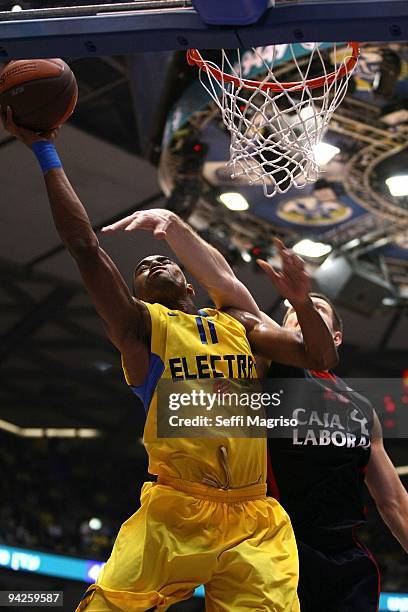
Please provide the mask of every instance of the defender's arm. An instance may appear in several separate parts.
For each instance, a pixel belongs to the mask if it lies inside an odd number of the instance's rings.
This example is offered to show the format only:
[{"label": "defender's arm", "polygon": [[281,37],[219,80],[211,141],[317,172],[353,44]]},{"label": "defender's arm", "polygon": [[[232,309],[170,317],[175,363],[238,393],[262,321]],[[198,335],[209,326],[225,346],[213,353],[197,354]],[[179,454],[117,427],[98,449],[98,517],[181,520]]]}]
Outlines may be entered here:
[{"label": "defender's arm", "polygon": [[400,480],[395,468],[390,459],[384,447],[381,431],[381,427],[377,415],[374,415],[374,433],[371,446],[371,454],[367,469],[365,481],[370,493],[374,500],[381,516],[395,537],[408,553],[408,494]]},{"label": "defender's arm", "polygon": [[237,308],[247,311],[256,316],[260,316],[259,308],[249,291],[237,278],[223,255],[215,248],[202,239],[192,228],[172,212],[165,209],[152,209],[145,211],[139,211],[103,229],[104,232],[111,232],[120,230],[133,231],[141,229],[152,231],[156,239],[165,239],[180,262],[187,270],[207,291],[218,309]]},{"label": "defender's arm", "polygon": [[282,327],[265,315],[260,319],[249,314],[234,310],[227,311],[242,323],[246,329],[249,342],[254,353],[271,360],[287,365],[303,368],[319,370],[327,370],[336,366],[338,362],[337,351],[327,325],[314,306],[310,297],[308,302],[297,305],[295,309],[302,329],[302,334]]}]

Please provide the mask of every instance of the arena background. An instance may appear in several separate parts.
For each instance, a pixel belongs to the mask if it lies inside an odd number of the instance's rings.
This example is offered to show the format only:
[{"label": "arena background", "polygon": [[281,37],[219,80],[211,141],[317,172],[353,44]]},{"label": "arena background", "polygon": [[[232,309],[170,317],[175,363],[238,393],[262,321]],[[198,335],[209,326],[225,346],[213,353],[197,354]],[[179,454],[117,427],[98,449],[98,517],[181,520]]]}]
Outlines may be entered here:
[{"label": "arena background", "polygon": [[[329,255],[305,258],[317,285],[331,294],[344,321],[345,331],[338,374],[347,377],[399,379],[398,391],[384,394],[381,407],[386,448],[407,487],[408,465],[407,433],[398,429],[398,418],[408,410],[408,195],[392,196],[384,181],[392,175],[407,174],[408,94],[408,48],[406,42],[363,44],[361,62],[344,103],[336,113],[325,141],[339,149],[316,184],[267,201],[261,188],[231,181],[224,169],[229,142],[217,112],[197,85],[195,70],[186,65],[183,51],[140,52],[134,55],[64,57],[77,76],[80,92],[77,110],[59,136],[57,147],[69,176],[86,207],[95,230],[135,210],[152,207],[167,207],[179,213],[206,239],[222,251],[264,310],[279,321],[283,312],[281,301],[253,262],[259,255],[276,264],[271,238],[277,234],[291,247],[305,238],[331,246]],[[100,563],[106,560],[120,524],[138,508],[140,487],[148,477],[146,455],[141,442],[144,411],[124,384],[118,354],[108,341],[80,282],[74,263],[62,247],[53,226],[40,173],[32,154],[2,130],[0,134],[1,218],[0,235],[0,500],[0,590],[64,590],[64,610],[72,610]],[[389,604],[384,594],[381,609],[408,611],[408,563],[402,549],[385,527],[367,493],[368,524],[361,534],[380,564],[383,593],[397,593]],[[100,242],[128,280],[136,261],[151,253],[170,254],[165,245],[144,232],[127,236],[100,236]],[[220,200],[222,193],[239,192],[250,205],[244,213],[228,210]],[[67,6],[74,2],[19,2],[21,9]],[[192,611],[205,609],[199,597],[173,608]],[[199,290],[196,303],[209,305],[209,297]],[[15,3],[0,1],[0,11],[9,11]],[[47,553],[72,558],[56,560]],[[74,565],[72,559],[88,560]]]}]

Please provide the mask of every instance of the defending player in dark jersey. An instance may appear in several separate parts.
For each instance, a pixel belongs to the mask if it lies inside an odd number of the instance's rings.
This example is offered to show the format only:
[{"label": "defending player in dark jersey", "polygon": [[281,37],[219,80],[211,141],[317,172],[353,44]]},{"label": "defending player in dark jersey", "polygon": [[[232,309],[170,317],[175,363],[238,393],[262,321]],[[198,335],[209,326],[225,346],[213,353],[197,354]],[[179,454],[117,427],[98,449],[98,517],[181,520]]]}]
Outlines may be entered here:
[{"label": "defending player in dark jersey", "polygon": [[[371,554],[357,539],[356,530],[366,521],[363,505],[363,488],[365,482],[384,520],[404,548],[408,552],[408,496],[383,446],[380,424],[370,402],[330,371],[311,371],[273,363],[266,376],[276,379],[306,380],[311,390],[302,397],[291,413],[299,422],[289,439],[268,439],[269,460],[268,481],[269,494],[279,500],[290,515],[298,545],[300,569],[299,596],[302,612],[324,611],[329,612],[377,612],[380,584],[378,568]],[[335,309],[328,299],[318,294],[312,294],[312,299],[331,329],[335,343],[339,346],[342,340],[342,323]],[[295,310],[291,306],[287,311],[283,324],[287,329],[300,330]]]}]

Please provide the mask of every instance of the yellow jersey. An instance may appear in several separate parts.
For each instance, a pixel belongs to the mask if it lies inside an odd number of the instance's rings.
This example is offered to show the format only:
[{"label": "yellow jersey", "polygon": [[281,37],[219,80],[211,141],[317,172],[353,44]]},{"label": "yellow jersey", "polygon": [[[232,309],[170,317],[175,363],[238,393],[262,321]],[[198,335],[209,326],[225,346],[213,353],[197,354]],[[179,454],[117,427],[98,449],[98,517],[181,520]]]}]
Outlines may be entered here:
[{"label": "yellow jersey", "polygon": [[122,360],[125,377],[132,390],[143,402],[147,415],[144,433],[144,442],[149,458],[149,472],[195,482],[214,482],[213,486],[228,488],[243,487],[250,484],[266,482],[266,438],[211,437],[205,438],[165,438],[157,436],[157,384],[161,378],[176,381],[191,380],[199,384],[200,379],[239,379],[256,378],[255,364],[244,326],[229,314],[215,309],[203,309],[192,315],[179,310],[172,310],[162,305],[145,303],[151,317],[151,339],[149,371],[145,383],[138,387],[131,386],[126,369],[126,363]]}]

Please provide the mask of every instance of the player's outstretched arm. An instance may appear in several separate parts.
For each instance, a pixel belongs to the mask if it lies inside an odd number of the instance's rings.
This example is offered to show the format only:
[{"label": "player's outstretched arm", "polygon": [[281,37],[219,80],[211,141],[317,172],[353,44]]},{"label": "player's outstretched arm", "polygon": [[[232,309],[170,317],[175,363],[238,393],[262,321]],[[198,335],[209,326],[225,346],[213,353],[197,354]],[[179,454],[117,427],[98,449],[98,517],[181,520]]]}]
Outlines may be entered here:
[{"label": "player's outstretched arm", "polygon": [[172,212],[165,209],[151,209],[144,211],[139,211],[103,229],[104,232],[146,230],[152,232],[157,239],[165,239],[181,263],[194,278],[205,288],[218,309],[238,308],[260,317],[259,308],[249,291],[236,277],[226,260],[220,252],[197,235],[192,228]]},{"label": "player's outstretched arm", "polygon": [[[244,325],[253,353],[270,361],[305,369],[321,370],[322,371],[334,368],[338,362],[338,357],[335,345],[329,346],[333,341],[331,334],[327,337],[328,328],[318,312],[314,308],[313,303],[310,299],[310,304],[297,305],[295,309],[299,318],[301,317],[305,326],[309,320],[315,325],[315,330],[319,335],[321,344],[313,342],[310,347],[302,334],[282,327],[264,314],[261,319],[250,314],[234,309],[227,309],[230,314]],[[315,322],[316,312],[321,321]]]},{"label": "player's outstretched arm", "polygon": [[146,376],[149,364],[150,318],[147,308],[140,302],[133,298],[123,278],[113,262],[101,247],[91,225],[86,211],[70,183],[50,142],[55,138],[55,132],[41,136],[15,125],[9,109],[6,115],[2,113],[4,127],[30,148],[42,147],[43,155],[39,159],[42,167],[49,200],[56,228],[62,241],[76,262],[86,287],[97,311],[103,320],[109,337],[129,362],[137,364],[132,370],[132,384],[142,383]]},{"label": "player's outstretched arm", "polygon": [[371,495],[375,501],[378,510],[384,521],[405,550],[408,554],[408,493],[401,482],[394,466],[385,450],[381,433],[381,427],[377,416],[375,415],[374,435],[372,439],[370,459],[368,464],[365,481]]},{"label": "player's outstretched arm", "polygon": [[240,317],[247,330],[247,335],[254,353],[283,364],[304,368],[326,370],[335,367],[338,362],[338,356],[331,332],[310,298],[311,284],[310,276],[305,269],[303,260],[286,248],[280,240],[275,239],[275,243],[279,252],[281,260],[281,271],[277,271],[265,261],[258,259],[258,263],[269,277],[279,294],[290,302],[296,311],[301,333],[296,332],[281,327],[263,313],[259,321],[250,316],[232,312],[233,316]]}]

